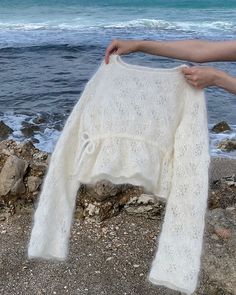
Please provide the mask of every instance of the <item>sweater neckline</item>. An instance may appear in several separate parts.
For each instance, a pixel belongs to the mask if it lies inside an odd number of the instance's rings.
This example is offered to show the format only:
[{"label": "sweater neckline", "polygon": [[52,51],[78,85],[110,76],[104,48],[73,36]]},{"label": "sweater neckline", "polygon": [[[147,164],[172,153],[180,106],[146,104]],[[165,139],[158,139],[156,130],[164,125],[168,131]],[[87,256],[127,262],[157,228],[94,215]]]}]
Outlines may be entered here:
[{"label": "sweater neckline", "polygon": [[129,70],[134,70],[141,71],[166,73],[181,73],[181,68],[185,67],[189,67],[185,64],[183,64],[179,66],[171,68],[164,68],[150,67],[139,65],[132,64],[124,62],[120,56],[121,55],[115,54],[114,53],[110,55],[110,58],[112,58],[116,64],[120,66]]}]

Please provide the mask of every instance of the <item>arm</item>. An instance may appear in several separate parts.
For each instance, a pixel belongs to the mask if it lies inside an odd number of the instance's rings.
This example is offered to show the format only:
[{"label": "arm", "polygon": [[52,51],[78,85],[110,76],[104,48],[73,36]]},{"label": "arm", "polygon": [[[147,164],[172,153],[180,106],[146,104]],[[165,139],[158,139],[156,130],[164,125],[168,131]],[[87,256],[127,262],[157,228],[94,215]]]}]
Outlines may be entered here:
[{"label": "arm", "polygon": [[195,62],[225,61],[236,61],[236,40],[228,41],[218,41],[196,40],[187,40],[165,41],[153,41],[141,40],[136,43],[137,51],[141,51],[145,53],[173,58]]},{"label": "arm", "polygon": [[[114,39],[107,48],[105,54],[105,60],[106,64],[109,63],[109,55],[114,52],[117,54],[127,54],[132,52],[141,51],[145,53],[173,58],[195,62],[230,61],[236,61],[236,40],[228,41],[220,41],[194,40],[159,41],[135,40],[124,40]],[[228,91],[236,94],[236,85],[235,87],[236,78],[214,68],[194,66],[190,68],[183,68],[183,72],[189,83],[196,87],[203,88],[209,86],[215,86],[223,88]]]},{"label": "arm", "polygon": [[182,69],[183,74],[184,72],[185,77],[189,83],[193,86],[198,88],[202,88],[210,86],[216,86],[222,88],[231,93],[236,94],[236,77],[234,77],[223,71],[213,67],[199,66],[188,67]]},{"label": "arm", "polygon": [[232,93],[236,95],[236,77],[234,77],[222,71],[221,71],[216,75],[215,82],[215,86],[217,86],[226,90],[227,91]]}]

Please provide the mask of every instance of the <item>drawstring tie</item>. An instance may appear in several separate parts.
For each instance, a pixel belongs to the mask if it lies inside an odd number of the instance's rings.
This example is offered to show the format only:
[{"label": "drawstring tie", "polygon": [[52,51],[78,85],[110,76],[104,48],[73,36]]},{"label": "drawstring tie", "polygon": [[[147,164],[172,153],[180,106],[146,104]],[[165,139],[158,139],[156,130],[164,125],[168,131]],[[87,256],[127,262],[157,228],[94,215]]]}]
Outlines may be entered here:
[{"label": "drawstring tie", "polygon": [[72,176],[76,176],[77,174],[78,169],[80,168],[80,164],[82,161],[86,153],[88,154],[92,154],[95,150],[95,142],[92,138],[91,140],[89,133],[85,131],[83,131],[80,139],[78,140],[82,141],[82,147],[78,155],[75,155],[76,159],[75,157],[76,169],[76,173],[70,175]]},{"label": "drawstring tie", "polygon": [[82,160],[84,155],[85,155],[84,151],[85,152],[88,154],[92,154],[95,150],[95,142],[94,140],[90,138],[89,133],[87,131],[83,131],[82,134],[81,138],[82,144],[82,148],[77,158],[78,160],[78,162],[76,161],[77,164],[81,164],[80,163]]},{"label": "drawstring tie", "polygon": [[115,137],[126,138],[133,140],[137,140],[151,145],[154,146],[160,150],[160,152],[164,153],[165,151],[161,149],[160,148],[159,143],[151,140],[146,139],[140,136],[136,136],[124,133],[106,134],[100,135],[96,137],[97,136],[90,137],[89,133],[87,131],[83,131],[81,136],[78,141],[82,141],[82,145],[80,144],[78,145],[83,147],[81,149],[78,154],[79,155],[75,154],[75,160],[76,172],[70,175],[74,176],[78,175],[78,169],[80,169],[80,165],[86,154],[91,154],[95,151],[96,145],[96,141],[98,140]]}]

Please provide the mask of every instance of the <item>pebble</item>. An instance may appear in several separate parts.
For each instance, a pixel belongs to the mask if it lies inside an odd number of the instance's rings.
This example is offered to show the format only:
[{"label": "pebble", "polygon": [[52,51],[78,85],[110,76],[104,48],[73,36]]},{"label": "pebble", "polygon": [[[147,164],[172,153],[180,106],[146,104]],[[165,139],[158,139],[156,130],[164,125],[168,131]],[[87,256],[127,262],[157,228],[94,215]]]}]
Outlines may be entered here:
[{"label": "pebble", "polygon": [[215,228],[215,232],[217,235],[218,236],[223,239],[229,239],[231,237],[231,233],[229,229],[222,227],[216,226]]},{"label": "pebble", "polygon": [[212,234],[211,238],[215,240],[219,240],[219,238],[216,234]]},{"label": "pebble", "polygon": [[228,207],[227,206],[226,211],[232,211],[236,209],[233,207]]},{"label": "pebble", "polygon": [[109,257],[105,260],[108,261],[112,259],[113,259],[113,257]]},{"label": "pebble", "polygon": [[95,273],[102,273],[100,272],[102,271],[99,270],[95,271]]}]

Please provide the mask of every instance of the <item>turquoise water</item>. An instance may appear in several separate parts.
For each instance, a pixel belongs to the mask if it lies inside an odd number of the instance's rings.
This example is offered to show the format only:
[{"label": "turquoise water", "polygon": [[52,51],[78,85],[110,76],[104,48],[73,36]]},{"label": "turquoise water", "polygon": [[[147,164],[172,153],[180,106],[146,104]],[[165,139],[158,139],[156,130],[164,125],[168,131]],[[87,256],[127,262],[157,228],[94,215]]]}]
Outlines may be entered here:
[{"label": "turquoise water", "polygon": [[[105,50],[113,38],[124,39],[159,40],[194,39],[223,40],[231,40],[236,38],[236,1],[136,1],[39,1],[34,0],[22,1],[0,1],[0,77],[1,81],[0,102],[0,118],[14,130],[13,138],[19,140],[25,139],[20,130],[22,120],[30,122],[39,114],[44,116],[45,122],[40,125],[40,131],[34,136],[39,142],[35,145],[44,150],[51,151],[63,125],[90,76],[105,54]],[[208,87],[206,92],[209,121],[209,127],[222,120],[228,121],[235,130],[229,135],[221,135],[225,137],[235,137],[236,127],[236,96],[216,87]],[[173,67],[182,63],[183,61],[140,53],[134,53],[123,57],[126,62],[135,63],[157,67]],[[214,66],[236,76],[236,62],[208,63],[204,65]],[[212,154],[230,156],[216,149],[216,144],[221,137],[211,133]]]},{"label": "turquoise water", "polygon": [[[111,38],[125,35],[126,38],[148,38],[157,39],[190,38],[225,39],[235,38],[236,29],[236,1],[139,1],[51,1],[38,1],[34,0],[22,1],[0,1],[0,48],[12,46],[26,46],[46,44],[80,44],[92,40],[97,43],[105,43]],[[82,34],[79,41],[77,33]],[[96,38],[90,36],[94,34]]]},{"label": "turquoise water", "polygon": [[74,0],[75,1],[69,0],[71,1],[63,0],[65,1],[59,0],[46,0],[48,1],[41,0],[35,1],[37,0],[20,1],[13,0],[9,1],[1,1],[1,7],[14,7],[16,6],[21,7],[25,7],[29,5],[42,6],[60,6],[64,7],[73,6],[96,6],[100,7],[104,6],[127,7],[155,7],[170,8],[168,7],[175,8],[213,8],[211,7],[224,8],[226,7],[231,8],[235,8],[236,4],[234,0],[228,0],[224,1],[220,0],[207,0],[209,1],[199,0],[192,1],[186,0],[171,0],[167,1],[163,0],[156,1],[144,0],[133,0],[128,1],[124,0],[120,1],[114,0],[101,1],[95,0],[91,1],[91,0],[78,1]]}]

